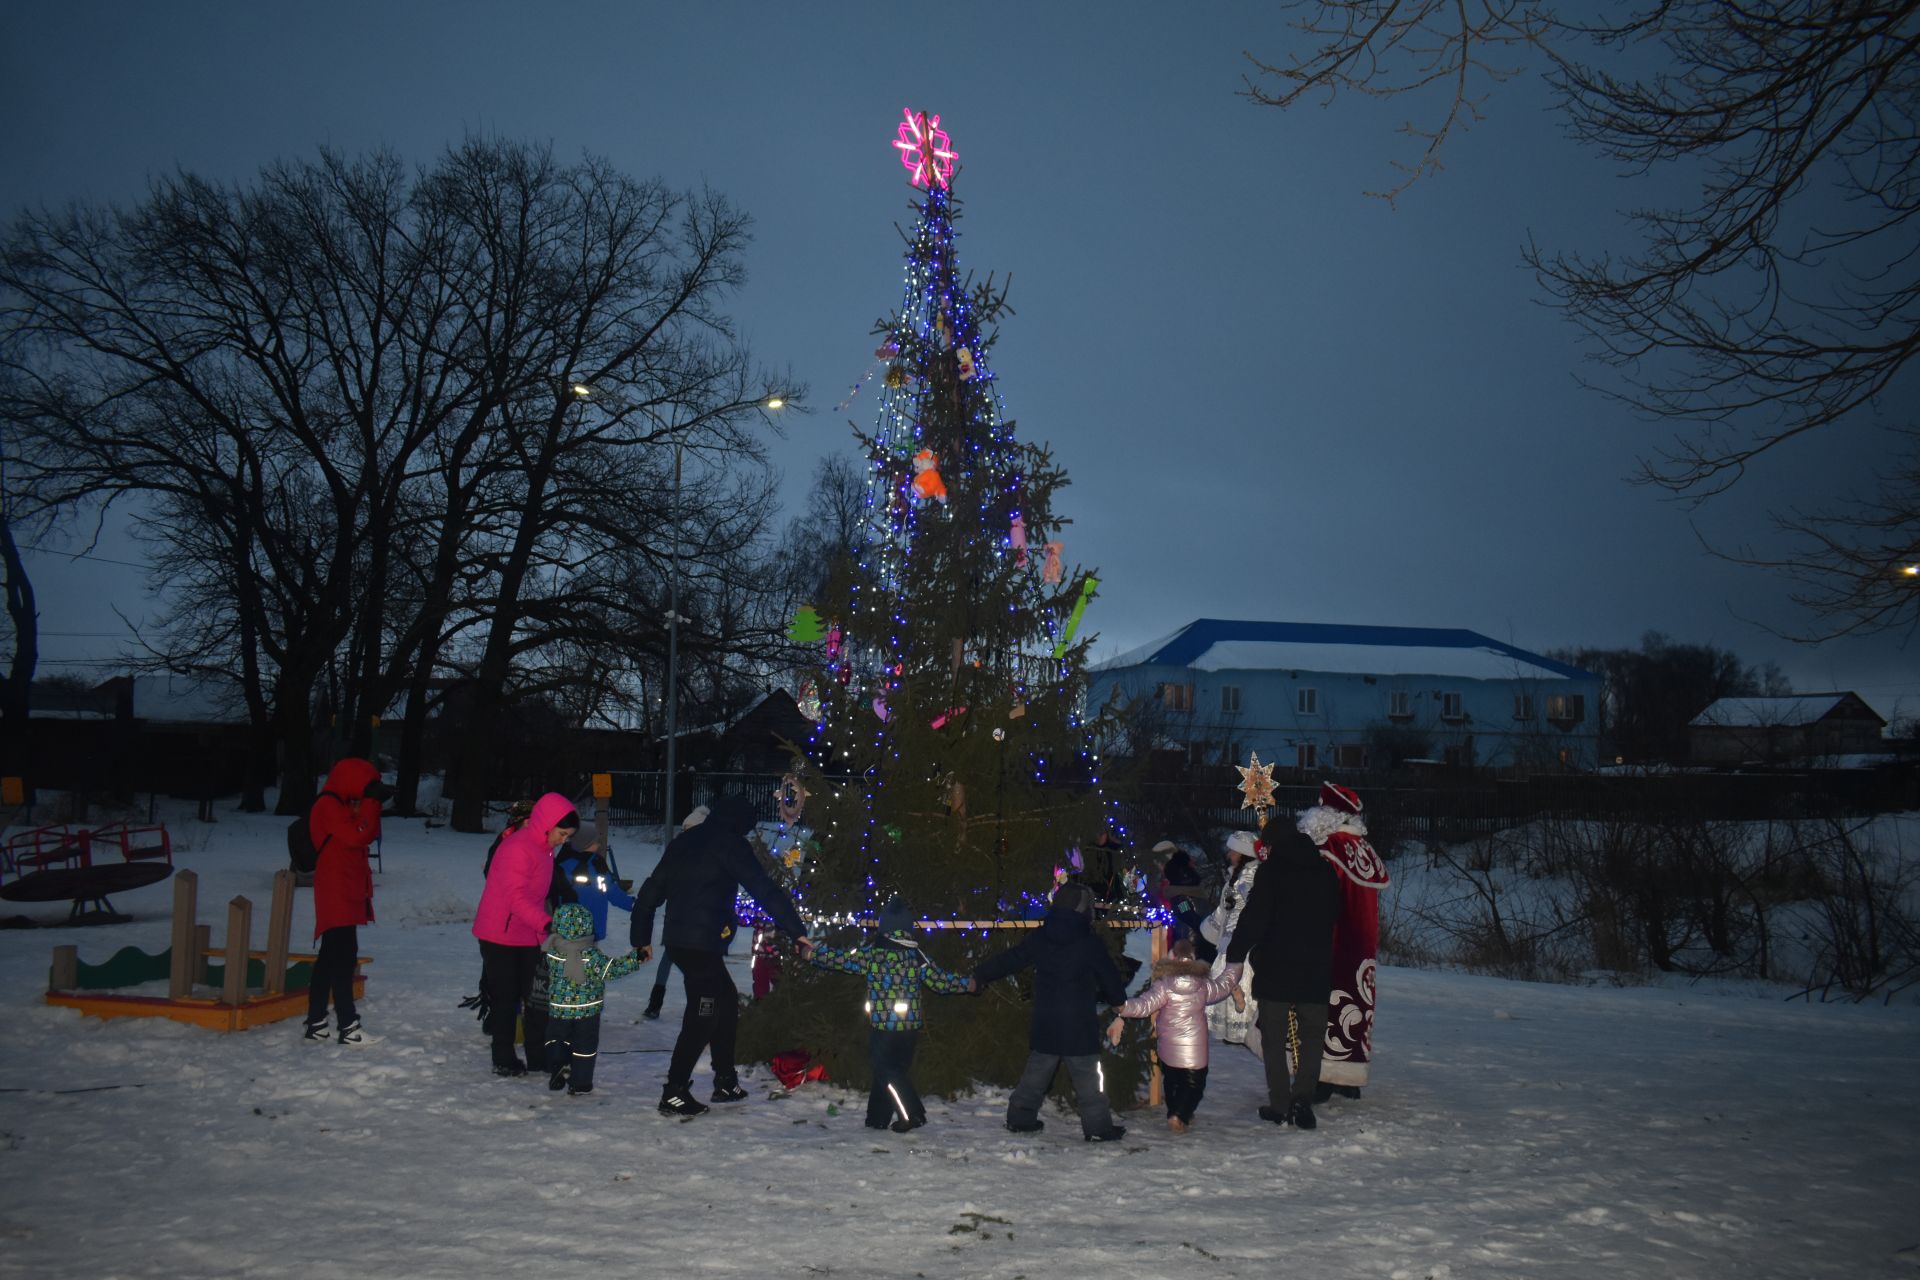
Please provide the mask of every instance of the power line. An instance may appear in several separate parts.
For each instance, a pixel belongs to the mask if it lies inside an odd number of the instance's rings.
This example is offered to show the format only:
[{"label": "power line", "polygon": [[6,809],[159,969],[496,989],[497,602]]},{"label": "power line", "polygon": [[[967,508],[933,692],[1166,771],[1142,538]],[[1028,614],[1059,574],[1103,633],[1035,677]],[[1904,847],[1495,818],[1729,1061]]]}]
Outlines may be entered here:
[{"label": "power line", "polygon": [[48,548],[35,544],[23,544],[21,550],[69,559],[85,560],[139,569],[151,570],[155,567],[149,563],[132,562],[85,553],[74,553]]}]

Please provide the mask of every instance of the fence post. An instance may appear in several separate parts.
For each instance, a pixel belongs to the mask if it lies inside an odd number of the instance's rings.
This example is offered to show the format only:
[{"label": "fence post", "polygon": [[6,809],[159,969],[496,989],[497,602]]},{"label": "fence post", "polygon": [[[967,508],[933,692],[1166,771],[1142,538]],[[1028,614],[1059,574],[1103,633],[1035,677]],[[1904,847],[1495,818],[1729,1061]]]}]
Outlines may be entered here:
[{"label": "fence post", "polygon": [[225,953],[226,959],[222,1003],[231,1006],[239,1006],[246,1001],[250,940],[251,902],[241,895],[231,900],[229,907]]},{"label": "fence post", "polygon": [[294,878],[290,868],[282,868],[274,874],[267,931],[267,949],[263,990],[268,995],[284,994],[290,946],[291,919],[294,889]]},{"label": "fence post", "polygon": [[173,905],[169,975],[169,999],[178,1000],[190,995],[196,969],[193,953],[194,945],[194,926],[197,909],[197,873],[183,868],[173,875]]},{"label": "fence post", "polygon": [[77,945],[66,944],[53,947],[49,978],[48,992],[55,992],[72,990],[78,987],[78,974]]}]

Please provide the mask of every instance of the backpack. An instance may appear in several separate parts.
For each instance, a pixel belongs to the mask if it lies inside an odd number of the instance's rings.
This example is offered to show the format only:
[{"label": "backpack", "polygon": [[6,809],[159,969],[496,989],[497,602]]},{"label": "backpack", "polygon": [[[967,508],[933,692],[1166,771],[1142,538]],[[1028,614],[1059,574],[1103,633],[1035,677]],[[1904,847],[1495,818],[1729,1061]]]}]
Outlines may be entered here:
[{"label": "backpack", "polygon": [[[316,869],[324,843],[319,848],[314,845],[310,825],[310,811],[292,820],[287,829],[287,841],[291,867],[297,874],[310,876]],[[334,795],[323,790],[322,795]]]}]

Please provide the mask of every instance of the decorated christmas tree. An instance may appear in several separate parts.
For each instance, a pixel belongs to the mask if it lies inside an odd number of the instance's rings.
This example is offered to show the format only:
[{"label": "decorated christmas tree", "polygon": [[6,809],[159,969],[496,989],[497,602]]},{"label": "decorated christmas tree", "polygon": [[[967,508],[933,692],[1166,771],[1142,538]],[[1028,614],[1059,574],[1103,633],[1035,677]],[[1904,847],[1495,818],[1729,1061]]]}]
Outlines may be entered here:
[{"label": "decorated christmas tree", "polygon": [[[1005,924],[1038,920],[1058,877],[1080,874],[1089,849],[1119,833],[1084,706],[1086,637],[1079,624],[1098,583],[1069,557],[1052,500],[1067,479],[1046,448],[1018,440],[990,363],[1006,293],[963,275],[956,259],[952,148],[936,117],[908,113],[896,145],[919,193],[900,309],[876,325],[875,426],[859,436],[868,467],[868,516],[862,545],[837,569],[815,611],[828,626],[809,683],[820,699],[816,730],[796,768],[805,803],[787,840],[774,842],[819,941],[854,944],[888,898],[899,895],[922,923],[917,936],[930,959],[961,974],[1025,935]],[[841,1081],[864,1079],[868,1028],[859,981],[789,961],[777,995],[752,1007],[742,1025],[743,1057],[804,1049]],[[976,1081],[1012,1085],[1028,1051],[1029,992],[1020,982],[1001,982],[980,995],[933,998],[914,1073],[924,1091],[951,1094]],[[1113,1102],[1130,1103],[1140,1082],[1141,1058],[1133,1052],[1105,1072]],[[1116,918],[1141,914],[1101,883]],[[1104,928],[1117,954],[1125,931]],[[1104,881],[1106,851],[1093,857]]]}]

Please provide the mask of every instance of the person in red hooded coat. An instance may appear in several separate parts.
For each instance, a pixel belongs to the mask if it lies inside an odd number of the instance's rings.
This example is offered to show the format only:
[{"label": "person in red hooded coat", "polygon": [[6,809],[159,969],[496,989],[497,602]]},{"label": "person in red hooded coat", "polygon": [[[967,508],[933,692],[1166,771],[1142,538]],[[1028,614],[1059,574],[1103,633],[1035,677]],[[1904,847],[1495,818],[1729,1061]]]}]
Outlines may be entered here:
[{"label": "person in red hooded coat", "polygon": [[372,875],[368,850],[379,837],[381,802],[391,793],[371,761],[348,756],[335,764],[308,815],[310,835],[318,854],[313,883],[317,956],[312,971],[305,1039],[315,1040],[328,1038],[327,1007],[331,996],[340,1044],[365,1042],[353,995],[358,926],[374,922]]}]

